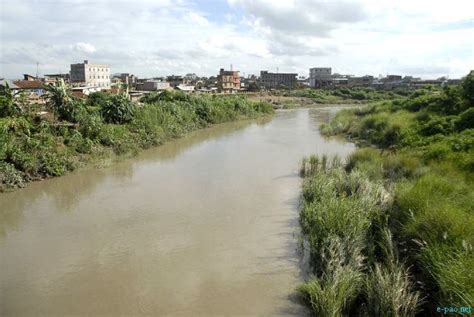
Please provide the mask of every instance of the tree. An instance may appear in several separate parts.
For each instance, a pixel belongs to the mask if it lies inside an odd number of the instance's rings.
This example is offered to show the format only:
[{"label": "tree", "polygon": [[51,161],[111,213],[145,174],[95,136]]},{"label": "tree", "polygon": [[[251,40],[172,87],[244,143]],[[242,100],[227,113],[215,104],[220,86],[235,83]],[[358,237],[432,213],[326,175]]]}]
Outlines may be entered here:
[{"label": "tree", "polygon": [[60,120],[64,120],[72,122],[76,122],[77,115],[78,115],[82,104],[75,101],[73,97],[69,88],[65,84],[61,78],[57,85],[49,85],[43,86],[47,92],[46,97],[48,99],[47,104],[54,113],[58,118]]},{"label": "tree", "polygon": [[467,106],[474,106],[474,71],[471,71],[464,79],[462,83],[463,96],[466,101],[469,105]]},{"label": "tree", "polygon": [[21,108],[18,103],[15,99],[16,98],[16,94],[11,90],[7,82],[5,88],[0,91],[0,117],[5,117],[19,115],[21,112]]},{"label": "tree", "polygon": [[255,82],[251,82],[250,84],[249,82],[248,90],[254,92],[259,91],[260,89],[259,85]]}]

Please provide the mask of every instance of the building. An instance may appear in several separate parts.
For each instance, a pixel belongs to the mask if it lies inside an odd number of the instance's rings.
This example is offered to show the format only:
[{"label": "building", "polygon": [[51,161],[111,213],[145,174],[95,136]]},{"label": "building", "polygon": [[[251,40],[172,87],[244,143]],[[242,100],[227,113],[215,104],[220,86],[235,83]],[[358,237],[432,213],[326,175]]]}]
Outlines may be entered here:
[{"label": "building", "polygon": [[226,71],[222,68],[221,68],[217,78],[217,87],[219,92],[231,93],[240,91],[240,76],[239,71]]},{"label": "building", "polygon": [[135,84],[136,90],[141,91],[156,91],[170,89],[170,83],[156,80],[148,80],[146,81],[140,82]]},{"label": "building", "polygon": [[111,88],[110,87],[111,82],[110,75],[110,68],[108,65],[98,64],[91,64],[86,60],[83,61],[85,63],[71,64],[70,77],[71,83],[74,85],[89,86],[107,89]]},{"label": "building", "polygon": [[374,77],[370,75],[364,75],[366,76],[361,76],[359,77],[355,76],[351,76],[347,78],[348,80],[347,84],[351,87],[367,87],[371,86],[374,81]]},{"label": "building", "polygon": [[23,74],[24,78],[23,80],[26,81],[34,81],[39,80],[38,78],[32,75],[28,74]]},{"label": "building", "polygon": [[330,86],[332,81],[331,74],[331,68],[325,67],[316,67],[314,68],[310,68],[309,73],[309,83],[310,87],[315,88],[325,87]]},{"label": "building", "polygon": [[101,91],[101,88],[92,86],[76,86],[71,88],[73,95],[79,97],[87,96],[92,93]]},{"label": "building", "polygon": [[176,89],[183,92],[188,92],[188,93],[196,91],[195,90],[195,86],[191,85],[183,84],[179,84],[181,85],[178,85],[174,88]]},{"label": "building", "polygon": [[114,79],[115,78],[119,79],[119,82],[127,85],[130,89],[134,87],[137,82],[138,78],[135,75],[127,73],[122,73],[114,75]]},{"label": "building", "polygon": [[62,79],[65,83],[69,83],[70,81],[70,75],[68,74],[45,74],[44,76],[44,80],[45,84],[53,84],[61,80]]},{"label": "building", "polygon": [[166,81],[169,82],[172,87],[175,87],[179,85],[184,83],[184,78],[182,76],[176,75],[169,75],[171,76],[167,76]]},{"label": "building", "polygon": [[192,84],[197,82],[199,78],[195,73],[187,73],[183,78],[183,83],[186,84]]},{"label": "building", "polygon": [[260,71],[260,82],[261,86],[267,89],[286,88],[294,88],[297,83],[297,75],[299,74],[293,73],[270,73],[267,71]]},{"label": "building", "polygon": [[33,80],[27,79],[29,80],[21,80],[15,81],[13,82],[17,88],[15,90],[20,91],[26,93],[26,95],[30,97],[41,96],[46,92],[44,88],[44,83],[38,80]]}]

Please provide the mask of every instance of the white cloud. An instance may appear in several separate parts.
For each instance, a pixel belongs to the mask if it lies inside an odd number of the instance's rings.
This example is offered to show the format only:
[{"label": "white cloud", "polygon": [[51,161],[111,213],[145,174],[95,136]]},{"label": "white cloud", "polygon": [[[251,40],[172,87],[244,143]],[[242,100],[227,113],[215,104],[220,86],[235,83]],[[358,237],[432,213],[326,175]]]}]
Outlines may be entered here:
[{"label": "white cloud", "polygon": [[335,71],[356,74],[410,73],[427,77],[446,75],[458,78],[474,68],[474,48],[473,3],[465,0],[436,1],[346,0],[323,1],[315,0],[229,0],[228,4],[221,2],[193,2],[198,0],[163,1],[147,0],[125,1],[99,0],[62,0],[48,1],[20,0],[1,0],[0,8],[0,77],[15,78],[23,73],[36,71],[36,62],[40,62],[40,72],[69,71],[69,65],[86,59],[111,65],[113,72],[131,72],[143,77],[195,72],[201,75],[215,75],[219,68],[231,65],[245,73],[257,73],[263,69],[298,72],[305,76],[311,66],[331,66]]},{"label": "white cloud", "polygon": [[78,42],[72,46],[73,49],[87,54],[94,53],[96,50],[96,48],[91,44],[90,43]]}]

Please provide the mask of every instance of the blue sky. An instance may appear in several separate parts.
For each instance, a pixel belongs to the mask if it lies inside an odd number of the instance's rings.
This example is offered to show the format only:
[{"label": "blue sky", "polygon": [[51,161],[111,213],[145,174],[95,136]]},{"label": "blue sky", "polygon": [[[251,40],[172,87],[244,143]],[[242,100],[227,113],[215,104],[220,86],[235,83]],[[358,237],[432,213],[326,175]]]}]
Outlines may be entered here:
[{"label": "blue sky", "polygon": [[464,75],[474,67],[474,2],[463,0],[440,1],[378,0],[349,1],[345,0],[322,1],[318,0],[214,0],[204,1],[182,0],[44,0],[0,0],[0,77],[19,78],[24,73],[36,73],[36,62],[40,62],[40,74],[69,71],[69,64],[89,60],[93,62],[110,64],[113,72],[130,72],[142,77],[162,76],[169,74],[183,74],[193,72],[202,76],[216,75],[220,67],[237,69],[246,74],[257,74],[261,70],[296,72],[307,76],[309,67],[324,66],[332,67],[334,72],[357,75],[405,74],[427,78],[446,76],[456,78]]}]

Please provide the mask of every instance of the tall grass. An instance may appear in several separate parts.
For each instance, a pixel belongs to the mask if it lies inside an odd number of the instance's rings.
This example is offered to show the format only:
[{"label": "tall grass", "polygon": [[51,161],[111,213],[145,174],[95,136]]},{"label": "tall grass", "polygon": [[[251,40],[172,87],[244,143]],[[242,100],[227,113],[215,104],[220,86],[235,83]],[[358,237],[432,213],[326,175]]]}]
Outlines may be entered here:
[{"label": "tall grass", "polygon": [[[338,114],[332,122],[322,128],[322,132],[331,135],[342,132],[363,146],[378,146],[359,149],[347,158],[344,169],[347,174],[360,173],[371,183],[381,184],[389,196],[378,210],[379,217],[369,217],[370,222],[364,252],[367,270],[364,301],[369,315],[410,316],[416,314],[416,306],[420,316],[433,315],[435,306],[471,306],[474,300],[474,278],[472,272],[474,265],[473,243],[474,207],[474,141],[472,92],[474,88],[474,71],[464,78],[463,85],[436,89],[427,89],[415,91],[404,98]],[[303,225],[314,226],[326,233],[331,229],[321,229],[316,214],[326,215],[322,203],[314,204],[320,197],[330,197],[323,189],[341,178],[336,172],[328,179],[323,179],[306,166],[310,163],[306,160],[301,169],[308,179],[304,183]],[[384,246],[386,229],[393,233],[393,241]],[[324,224],[340,229],[328,220]],[[346,200],[348,191],[344,191],[341,201]],[[354,216],[354,227],[361,220]],[[339,192],[336,186],[327,191]],[[399,244],[400,252],[391,253],[386,250],[396,251]],[[311,180],[318,180],[318,185],[313,184]],[[359,209],[358,204],[354,202],[354,209]],[[312,232],[306,228],[303,232]]]},{"label": "tall grass", "polygon": [[347,314],[350,309],[354,301],[361,292],[363,288],[363,274],[361,270],[363,264],[362,245],[358,244],[348,253],[346,249],[346,243],[336,236],[332,236],[327,239],[324,250],[322,274],[314,277],[306,283],[298,287],[298,291],[309,304],[316,316],[341,316]]},{"label": "tall grass", "polygon": [[375,263],[367,277],[366,282],[367,310],[371,316],[396,316],[402,317],[415,316],[419,309],[422,301],[419,292],[413,290],[413,284],[408,270],[399,262],[397,249],[393,242],[391,232],[386,226],[382,231],[380,239],[380,245],[382,253],[382,263]]},{"label": "tall grass", "polygon": [[[364,170],[359,169],[355,159],[349,159],[347,165],[343,165],[338,157],[312,156],[302,161],[301,173],[305,178],[303,184],[303,200],[300,216],[302,231],[309,246],[310,263],[314,277],[297,289],[317,316],[339,316],[348,315],[357,310],[355,300],[365,302],[368,312],[375,316],[377,311],[392,316],[413,316],[419,304],[419,295],[412,290],[412,284],[408,272],[398,260],[397,252],[387,228],[387,218],[393,202],[392,195],[385,187],[381,178],[371,179]],[[380,239],[382,243],[376,243],[375,239]]]}]

